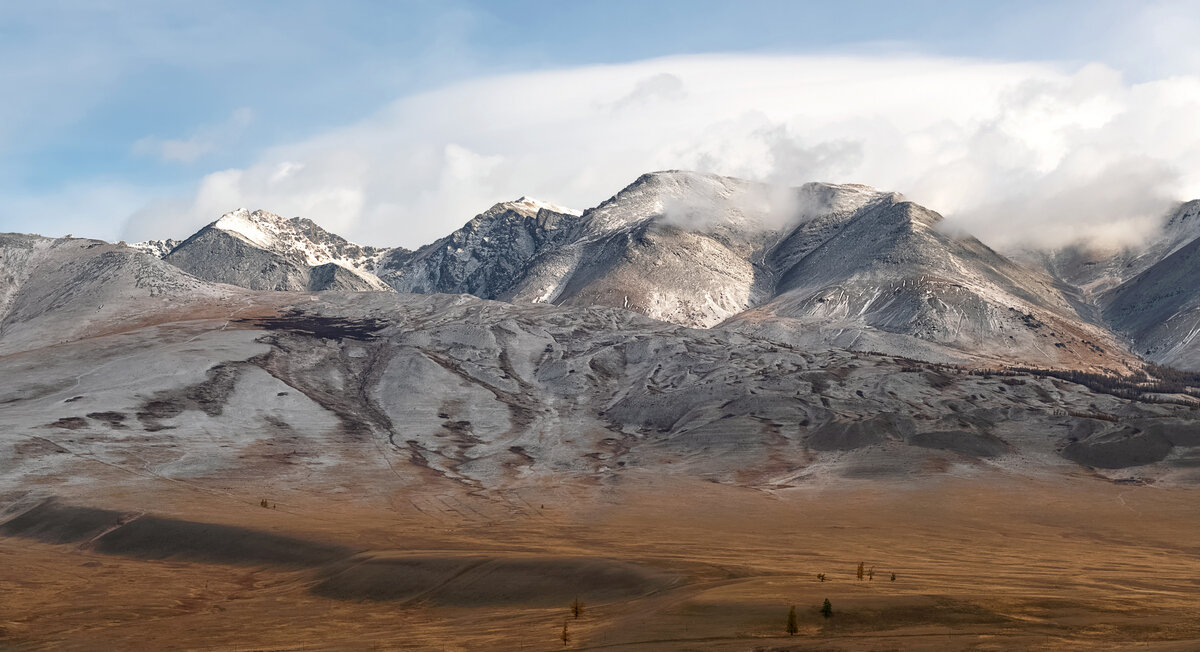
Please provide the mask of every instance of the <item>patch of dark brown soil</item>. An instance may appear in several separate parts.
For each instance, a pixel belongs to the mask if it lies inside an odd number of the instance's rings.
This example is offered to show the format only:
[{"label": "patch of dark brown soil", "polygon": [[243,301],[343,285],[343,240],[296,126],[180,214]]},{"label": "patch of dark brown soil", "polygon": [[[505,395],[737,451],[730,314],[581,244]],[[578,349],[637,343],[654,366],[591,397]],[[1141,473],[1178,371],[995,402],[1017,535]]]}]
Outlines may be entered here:
[{"label": "patch of dark brown soil", "polygon": [[64,417],[45,425],[45,427],[59,428],[63,429],[74,430],[82,429],[88,427],[88,422],[84,419],[80,417]]},{"label": "patch of dark brown soil", "polygon": [[116,429],[124,429],[128,427],[123,423],[128,416],[124,413],[112,411],[96,412],[85,415],[91,419],[103,422],[111,428]]},{"label": "patch of dark brown soil", "polygon": [[807,439],[807,445],[812,449],[822,451],[853,450],[880,443],[890,438],[902,436],[906,430],[910,432],[913,426],[911,420],[893,415],[883,415],[860,421],[832,421],[815,428]]},{"label": "patch of dark brown soil", "polygon": [[[222,414],[229,397],[233,392],[240,377],[242,366],[249,363],[221,363],[213,366],[206,371],[206,380],[179,390],[163,391],[158,392],[138,409],[136,417],[146,431],[152,432],[171,428],[160,423],[160,419],[167,419],[175,417],[187,410],[201,411],[210,416],[218,416]],[[116,419],[118,424],[123,421],[124,415],[114,412],[88,414],[89,417],[107,421],[112,425],[112,420]]]},{"label": "patch of dark brown soil", "polygon": [[338,317],[328,317],[291,313],[283,316],[239,319],[235,323],[247,324],[267,331],[284,331],[328,339],[347,339],[365,341],[376,339],[375,333],[387,326],[387,322],[371,318],[357,319],[350,319]]},{"label": "patch of dark brown soil", "polygon": [[949,451],[972,457],[990,458],[999,456],[1009,452],[1010,448],[1004,441],[991,435],[983,434],[963,430],[920,433],[914,436],[909,440],[912,445],[924,448]]}]

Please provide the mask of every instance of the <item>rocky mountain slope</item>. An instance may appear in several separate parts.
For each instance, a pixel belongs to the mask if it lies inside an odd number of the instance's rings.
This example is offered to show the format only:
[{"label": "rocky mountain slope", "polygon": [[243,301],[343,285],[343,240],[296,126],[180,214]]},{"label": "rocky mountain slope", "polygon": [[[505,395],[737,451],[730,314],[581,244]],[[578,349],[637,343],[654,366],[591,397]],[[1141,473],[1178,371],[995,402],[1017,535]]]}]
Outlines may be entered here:
[{"label": "rocky mountain slope", "polygon": [[848,202],[869,200],[875,193],[859,189],[812,185],[797,189],[778,189],[738,179],[685,172],[666,172],[645,175],[610,199],[583,214],[574,243],[541,253],[506,299],[570,305],[602,305],[625,308],[664,321],[700,328],[709,328],[771,297],[773,269],[764,263],[773,246],[783,237],[786,228],[807,217],[802,211],[818,212],[832,210],[819,200],[835,198]]},{"label": "rocky mountain slope", "polygon": [[1030,366],[1108,369],[1124,373],[1137,367],[1120,342],[1101,326],[1090,323],[1060,286],[1047,276],[1012,262],[969,236],[949,236],[938,229],[942,216],[894,195],[864,207],[840,223],[837,232],[813,247],[795,249],[785,242],[777,255],[792,257],[779,267],[774,297],[762,306],[733,318],[737,324],[750,325],[796,341],[824,341],[850,349],[884,351],[918,358],[962,361],[969,358],[1000,363],[1023,360]]},{"label": "rocky mountain slope", "polygon": [[578,220],[578,212],[522,196],[514,202],[500,202],[451,234],[413,252],[395,248],[382,257],[376,270],[378,277],[399,292],[469,294],[490,299],[503,297],[525,276],[527,266],[535,256],[567,244],[575,237]]},{"label": "rocky mountain slope", "polygon": [[1200,332],[1200,239],[1196,239],[1180,248],[1149,268],[1101,296],[1105,317],[1114,328],[1128,335],[1134,341],[1135,352],[1152,361],[1188,369],[1200,369],[1200,343],[1195,339]]},{"label": "rocky mountain slope", "polygon": [[1200,343],[1195,339],[1200,327],[1200,260],[1197,253],[1200,248],[1200,199],[1181,204],[1165,217],[1160,230],[1143,246],[1111,251],[1074,247],[1043,254],[1037,259],[1050,273],[1075,287],[1103,323],[1128,339],[1133,352],[1155,362],[1193,370],[1200,369]]},{"label": "rocky mountain slope", "polygon": [[1200,237],[1200,199],[1181,204],[1165,216],[1159,230],[1143,246],[1111,248],[1082,245],[1074,245],[1047,252],[1025,252],[1025,258],[1071,286],[1079,289],[1086,297],[1094,299],[1152,267],[1196,239]]},{"label": "rocky mountain slope", "polygon": [[283,291],[324,290],[360,291],[390,289],[373,274],[374,265],[387,250],[357,245],[326,231],[311,221],[303,218],[288,219],[260,210],[239,209],[226,214],[176,246],[161,258],[200,279],[230,284],[250,289]]},{"label": "rocky mountain slope", "polygon": [[94,240],[62,238],[57,239],[15,234],[0,234],[0,355],[47,346],[88,336],[114,332],[163,319],[180,319],[187,315],[223,314],[226,305],[234,305],[248,293],[239,288],[206,283],[162,261],[131,248]]}]

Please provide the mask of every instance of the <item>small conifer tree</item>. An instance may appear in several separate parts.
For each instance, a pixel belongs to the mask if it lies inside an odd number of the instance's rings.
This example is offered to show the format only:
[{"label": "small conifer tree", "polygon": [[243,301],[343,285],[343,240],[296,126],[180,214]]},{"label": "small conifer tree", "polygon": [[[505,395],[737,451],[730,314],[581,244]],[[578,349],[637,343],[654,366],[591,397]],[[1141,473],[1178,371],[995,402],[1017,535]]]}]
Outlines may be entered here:
[{"label": "small conifer tree", "polygon": [[568,622],[564,621],[563,627],[560,636],[564,646],[568,645],[571,639],[571,636],[568,629]]},{"label": "small conifer tree", "polygon": [[578,619],[581,615],[583,613],[584,607],[583,603],[577,598],[571,603],[571,611],[575,619]]},{"label": "small conifer tree", "polygon": [[864,562],[859,562],[857,569],[857,579],[862,580],[864,576]]},{"label": "small conifer tree", "polygon": [[833,615],[832,605],[828,598],[826,598],[821,608],[821,612],[824,617],[829,618]]}]

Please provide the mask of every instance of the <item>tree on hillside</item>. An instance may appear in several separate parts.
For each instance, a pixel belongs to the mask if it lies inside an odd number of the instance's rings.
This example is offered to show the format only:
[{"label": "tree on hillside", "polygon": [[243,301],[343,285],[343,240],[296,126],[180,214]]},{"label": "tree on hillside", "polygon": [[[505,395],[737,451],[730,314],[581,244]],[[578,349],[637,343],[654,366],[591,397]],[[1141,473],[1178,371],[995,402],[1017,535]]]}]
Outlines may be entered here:
[{"label": "tree on hillside", "polygon": [[571,611],[575,619],[578,619],[581,615],[583,613],[584,607],[583,603],[577,598],[571,603]]},{"label": "tree on hillside", "polygon": [[862,580],[864,576],[864,562],[859,562],[857,569],[857,579]]},{"label": "tree on hillside", "polygon": [[568,622],[564,621],[563,627],[560,636],[564,646],[568,645],[571,639],[571,637],[568,628]]},{"label": "tree on hillside", "polygon": [[833,614],[832,605],[828,598],[826,598],[821,608],[820,612],[827,618],[831,617]]},{"label": "tree on hillside", "polygon": [[798,623],[795,605],[793,605],[790,610],[788,615],[786,628],[789,635],[795,635],[798,631]]}]

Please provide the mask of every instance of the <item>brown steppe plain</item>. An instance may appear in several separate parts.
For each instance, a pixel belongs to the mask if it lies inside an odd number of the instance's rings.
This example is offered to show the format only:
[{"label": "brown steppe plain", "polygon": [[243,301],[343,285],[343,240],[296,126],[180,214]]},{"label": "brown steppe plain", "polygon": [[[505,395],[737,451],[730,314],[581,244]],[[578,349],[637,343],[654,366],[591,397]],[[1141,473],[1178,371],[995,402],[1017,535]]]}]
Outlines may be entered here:
[{"label": "brown steppe plain", "polygon": [[[487,499],[436,484],[392,495],[354,496],[294,491],[275,495],[260,487],[202,486],[163,482],[59,499],[58,506],[103,508],[121,514],[120,523],[185,521],[228,526],[217,537],[248,530],[322,544],[342,559],[315,563],[273,563],[269,546],[254,559],[188,557],[188,533],[160,533],[154,547],[88,541],[55,544],[27,536],[0,536],[0,650],[127,650],[989,650],[1034,649],[1200,650],[1200,494],[1191,489],[1116,484],[1083,473],[1055,478],[925,476],[896,484],[869,481],[769,491],[632,472],[604,483],[530,487]],[[784,631],[790,606],[797,606],[799,632],[791,637]],[[856,579],[858,562],[875,571],[873,579]],[[577,620],[569,608],[576,597],[585,605]],[[818,612],[825,598],[834,606],[830,619]],[[570,641],[560,640],[565,621]]]}]

